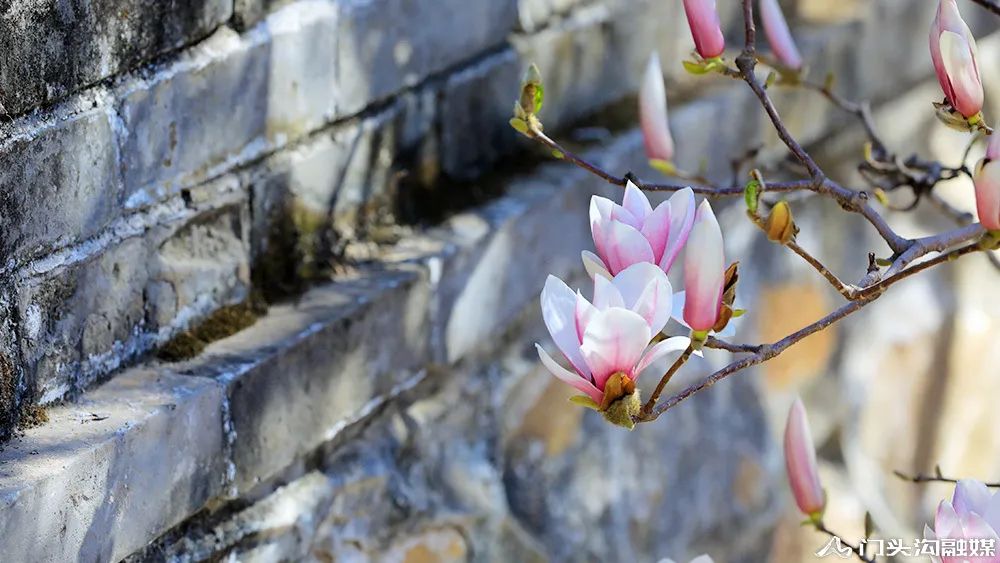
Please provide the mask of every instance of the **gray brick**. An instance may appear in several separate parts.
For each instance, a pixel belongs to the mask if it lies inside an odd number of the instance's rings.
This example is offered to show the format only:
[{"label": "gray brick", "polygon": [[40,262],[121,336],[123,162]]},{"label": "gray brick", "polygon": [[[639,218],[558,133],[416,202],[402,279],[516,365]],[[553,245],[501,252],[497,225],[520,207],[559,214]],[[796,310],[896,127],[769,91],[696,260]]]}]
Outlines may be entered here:
[{"label": "gray brick", "polygon": [[177,201],[149,217],[134,217],[118,226],[122,240],[109,240],[102,248],[100,240],[67,250],[30,266],[17,285],[16,306],[21,320],[20,355],[28,374],[29,388],[36,399],[46,403],[78,393],[95,380],[128,363],[192,322],[223,305],[247,299],[249,282],[248,220],[245,196],[216,194],[217,200],[207,211],[198,212]]},{"label": "gray brick", "polygon": [[50,408],[46,425],[25,431],[23,436],[0,451],[0,534],[4,539],[4,560],[28,563],[72,560],[117,561],[189,516],[221,491],[225,471],[221,387],[209,380],[177,376],[160,371],[136,370],[120,376],[77,403]]},{"label": "gray brick", "polygon": [[5,3],[0,29],[0,100],[8,113],[19,114],[39,105],[51,103],[87,85],[134,67],[155,56],[198,40],[231,17],[232,0],[179,0],[171,2],[156,0],[111,0],[54,2],[46,0],[20,0]]},{"label": "gray brick", "polygon": [[383,99],[426,78],[503,43],[508,33],[515,25],[516,7],[513,0],[498,0],[486,2],[469,2],[465,0],[342,0],[338,32],[339,44],[337,62],[340,84],[338,110],[343,115],[354,114],[374,101]]},{"label": "gray brick", "polygon": [[311,290],[294,305],[276,305],[251,329],[209,346],[205,353],[186,369],[190,374],[214,376],[227,383],[233,431],[231,449],[236,471],[234,484],[237,491],[245,491],[284,468],[290,461],[329,440],[341,427],[364,415],[393,393],[393,389],[419,376],[413,373],[428,360],[427,285],[411,272],[361,274],[358,278]]},{"label": "gray brick", "polygon": [[122,188],[117,167],[117,154],[112,123],[113,113],[102,94],[85,97],[59,107],[50,115],[20,120],[5,142],[0,143],[0,184],[6,187],[0,193],[0,230],[0,265],[12,261],[19,263],[61,246],[93,236],[117,215]]}]

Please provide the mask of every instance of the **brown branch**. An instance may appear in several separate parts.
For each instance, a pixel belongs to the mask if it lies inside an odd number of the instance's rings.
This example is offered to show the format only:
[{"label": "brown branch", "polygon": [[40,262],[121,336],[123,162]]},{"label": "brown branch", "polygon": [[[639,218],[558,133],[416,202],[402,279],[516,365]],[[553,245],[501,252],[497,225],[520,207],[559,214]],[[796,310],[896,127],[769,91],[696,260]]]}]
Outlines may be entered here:
[{"label": "brown branch", "polygon": [[680,368],[687,362],[694,350],[693,346],[689,345],[671,366],[661,378],[650,397],[643,407],[637,420],[642,420],[649,416],[656,404],[664,388]]},{"label": "brown branch", "polygon": [[[922,483],[937,482],[957,484],[961,479],[947,477],[943,476],[939,467],[935,467],[935,475],[927,475],[920,473],[913,475],[906,474],[898,470],[894,470],[893,474],[897,477],[903,480],[918,484]],[[989,488],[1000,488],[1000,482],[988,482],[983,484]]]},{"label": "brown branch", "polygon": [[736,344],[711,336],[710,335],[704,344],[704,347],[708,348],[728,351],[734,353],[757,353],[761,350],[761,346],[759,345]]},{"label": "brown branch", "polygon": [[978,240],[987,232],[980,224],[976,223],[937,235],[920,238],[911,241],[907,249],[897,257],[886,273],[887,276],[892,276],[898,273],[915,260],[932,252],[941,252],[951,247],[973,240]]},{"label": "brown branch", "polygon": [[844,297],[849,300],[855,299],[856,290],[843,282],[828,268],[819,260],[813,256],[793,240],[785,244],[785,246],[801,257],[818,272]]}]

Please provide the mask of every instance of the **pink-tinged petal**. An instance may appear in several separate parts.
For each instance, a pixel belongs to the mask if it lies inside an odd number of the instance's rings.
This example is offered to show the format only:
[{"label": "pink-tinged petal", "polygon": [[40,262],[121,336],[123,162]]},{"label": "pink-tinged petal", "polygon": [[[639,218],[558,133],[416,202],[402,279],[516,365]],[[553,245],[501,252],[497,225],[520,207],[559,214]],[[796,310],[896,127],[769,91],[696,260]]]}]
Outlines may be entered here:
[{"label": "pink-tinged petal", "polygon": [[577,334],[576,321],[577,294],[558,278],[550,275],[547,279],[541,295],[541,305],[544,322],[556,345],[578,372],[585,376],[589,376],[590,372],[580,348],[580,340]]},{"label": "pink-tinged petal", "polygon": [[593,240],[598,254],[606,264],[606,242],[607,234],[602,227],[610,220],[616,204],[609,199],[597,196],[592,196],[589,211],[589,216]]},{"label": "pink-tinged petal", "polygon": [[605,239],[605,253],[602,257],[610,272],[614,275],[633,264],[643,262],[653,262],[653,253],[649,243],[643,235],[633,227],[617,221],[609,221],[599,225],[600,231],[606,234]]},{"label": "pink-tinged petal", "polygon": [[[989,230],[1000,230],[1000,160],[984,163],[974,177],[974,183],[978,217],[983,227]],[[1000,133],[994,133],[994,136],[1000,136]]]},{"label": "pink-tinged petal", "polygon": [[962,529],[962,537],[969,539],[973,538],[992,539],[998,539],[996,531],[977,513],[973,512],[965,516],[960,516],[960,522]]},{"label": "pink-tinged petal", "polygon": [[684,314],[684,320],[694,331],[707,331],[717,323],[721,301],[725,272],[725,263],[722,234],[710,205],[706,199],[699,207],[696,220],[689,237],[685,259],[685,288],[686,294]]},{"label": "pink-tinged petal", "polygon": [[941,501],[936,512],[934,531],[938,538],[947,538],[958,537],[961,533],[961,528],[959,518],[950,502],[946,501]]},{"label": "pink-tinged petal", "polygon": [[658,334],[669,320],[672,310],[672,290],[671,285],[665,273],[657,266],[651,263],[638,263],[628,267],[613,278],[612,283],[618,290],[623,298],[624,306],[642,316],[649,325],[651,334]]},{"label": "pink-tinged petal", "polygon": [[583,297],[584,296],[577,290],[577,301],[575,313],[576,329],[579,342],[582,344],[583,337],[586,327],[598,309]]},{"label": "pink-tinged petal", "polygon": [[601,258],[595,254],[585,250],[581,254],[582,261],[587,272],[591,278],[602,277],[609,279],[612,277],[606,266]]},{"label": "pink-tinged petal", "polygon": [[939,38],[940,43],[942,62],[950,84],[952,95],[948,98],[957,111],[966,117],[971,117],[979,113],[983,107],[984,95],[983,89],[972,47],[961,35],[950,31],[944,31]]},{"label": "pink-tinged petal", "polygon": [[696,50],[700,56],[706,59],[717,57],[723,53],[725,46],[724,36],[721,29],[719,17],[717,13],[715,0],[682,0]]},{"label": "pink-tinged petal", "polygon": [[634,368],[640,359],[648,344],[651,336],[646,321],[636,313],[622,308],[613,308],[596,313],[588,325],[581,350],[590,368],[598,388],[603,389],[608,378],[617,371],[632,377]]},{"label": "pink-tinged petal", "polygon": [[592,398],[599,405],[603,398],[603,393],[596,388],[593,384],[579,375],[568,370],[559,365],[541,346],[536,343],[536,347],[540,360],[547,370],[557,378],[568,384]]},{"label": "pink-tinged petal", "polygon": [[689,188],[684,188],[673,195],[668,201],[670,205],[670,232],[668,236],[668,242],[659,263],[661,268],[668,273],[681,250],[687,242],[696,217],[697,209],[693,190]]},{"label": "pink-tinged petal", "polygon": [[669,127],[667,102],[663,78],[663,74],[658,55],[655,51],[651,56],[646,68],[639,94],[639,114],[645,149],[648,158],[671,162],[674,155],[674,143]]},{"label": "pink-tinged petal", "polygon": [[796,398],[789,412],[784,438],[784,445],[787,476],[797,505],[802,513],[808,516],[822,512],[825,504],[825,497],[819,478],[814,447],[805,409],[800,399]]},{"label": "pink-tinged petal", "polygon": [[645,370],[651,365],[669,354],[685,350],[690,344],[690,339],[686,337],[671,337],[660,342],[650,347],[643,356],[635,368],[635,378],[637,379],[641,374]]},{"label": "pink-tinged petal", "polygon": [[624,299],[618,288],[609,280],[605,278],[595,278],[594,296],[593,303],[596,308],[603,311],[612,307],[625,307]]},{"label": "pink-tinged petal", "polygon": [[961,479],[956,485],[953,495],[952,504],[957,514],[961,517],[973,512],[980,515],[984,515],[989,505],[992,495],[986,486],[981,482],[971,479]]},{"label": "pink-tinged petal", "polygon": [[797,70],[802,67],[802,59],[789,29],[788,25],[777,0],[760,0],[760,7],[762,20],[768,40],[775,55],[782,64],[789,68]]},{"label": "pink-tinged petal", "polygon": [[636,186],[631,181],[627,181],[622,206],[626,210],[636,219],[638,225],[632,225],[638,228],[646,217],[652,212],[652,207],[646,195]]},{"label": "pink-tinged petal", "polygon": [[669,236],[671,224],[671,206],[669,202],[662,202],[647,216],[641,230],[642,235],[646,238],[650,245],[654,256],[654,263],[659,264],[662,260],[667,244]]}]

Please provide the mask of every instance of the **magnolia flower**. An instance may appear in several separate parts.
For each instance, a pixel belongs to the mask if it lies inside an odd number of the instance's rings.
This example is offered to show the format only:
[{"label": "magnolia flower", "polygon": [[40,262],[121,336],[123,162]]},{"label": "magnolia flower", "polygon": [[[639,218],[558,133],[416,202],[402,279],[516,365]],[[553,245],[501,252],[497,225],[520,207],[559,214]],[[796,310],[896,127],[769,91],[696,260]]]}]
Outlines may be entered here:
[{"label": "magnolia flower", "polygon": [[639,94],[639,112],[641,128],[646,152],[649,159],[653,162],[658,162],[667,165],[672,161],[674,153],[674,143],[670,132],[667,113],[667,103],[663,79],[663,75],[658,55],[655,51],[649,59]]},{"label": "magnolia flower", "polygon": [[718,57],[723,53],[725,46],[715,0],[683,0],[684,9],[695,45],[696,50],[702,58],[707,59]]},{"label": "magnolia flower", "polygon": [[[639,403],[635,388],[635,381],[644,369],[670,352],[684,350],[690,341],[683,337],[668,338],[650,347],[650,339],[662,331],[671,315],[672,290],[665,273],[652,263],[638,263],[626,269],[610,280],[599,276],[595,280],[594,299],[592,303],[554,276],[549,276],[541,295],[541,304],[544,321],[556,345],[572,366],[574,371],[561,367],[536,343],[537,351],[544,366],[556,377],[582,392],[589,400],[586,404],[603,412],[611,421],[631,427],[631,414],[637,413]],[[628,398],[627,404],[618,404],[622,398]]]},{"label": "magnolia flower", "polygon": [[820,482],[817,467],[815,450],[808,423],[806,412],[800,398],[796,398],[790,409],[784,436],[784,449],[787,475],[797,506],[802,513],[815,520],[821,517],[825,504],[825,495]]},{"label": "magnolia flower", "polygon": [[799,70],[802,66],[802,59],[792,36],[785,18],[777,0],[760,0],[761,15],[765,32],[773,52],[780,63],[792,70]]},{"label": "magnolia flower", "polygon": [[694,194],[690,188],[680,190],[669,199],[653,209],[644,193],[628,181],[621,206],[606,198],[595,196],[591,199],[590,222],[597,255],[586,251],[582,253],[584,265],[591,276],[610,278],[632,265],[639,263],[650,263],[658,265],[664,272],[668,272],[686,241],[691,230],[695,215]]},{"label": "magnolia flower", "polygon": [[987,148],[985,158],[978,164],[974,178],[975,191],[978,217],[983,227],[989,230],[1000,230],[1000,132],[995,132],[990,138]]},{"label": "magnolia flower", "polygon": [[683,316],[685,323],[695,332],[707,332],[715,326],[718,320],[721,306],[726,267],[725,263],[722,234],[719,225],[708,201],[704,200],[699,207],[688,241],[684,264],[685,286],[685,298]]},{"label": "magnolia flower", "polygon": [[975,118],[983,107],[984,94],[977,62],[977,49],[975,39],[960,14],[956,0],[941,0],[930,30],[930,50],[933,63],[939,82],[949,103],[965,118]]},{"label": "magnolia flower", "polygon": [[[952,501],[942,501],[937,509],[933,529],[925,525],[924,537],[929,540],[952,539],[958,540],[991,539],[996,543],[1000,543],[998,536],[1000,529],[1000,495],[992,492],[981,482],[964,478],[956,484]],[[1000,563],[1000,553],[982,557],[956,556],[931,557],[939,563],[963,563],[968,561]]]}]

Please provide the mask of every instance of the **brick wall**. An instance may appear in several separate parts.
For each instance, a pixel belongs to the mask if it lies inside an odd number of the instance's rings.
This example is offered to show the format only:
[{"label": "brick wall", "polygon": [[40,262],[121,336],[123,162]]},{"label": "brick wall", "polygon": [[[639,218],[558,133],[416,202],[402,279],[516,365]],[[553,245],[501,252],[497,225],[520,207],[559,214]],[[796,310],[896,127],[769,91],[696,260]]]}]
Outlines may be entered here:
[{"label": "brick wall", "polygon": [[[545,124],[571,138],[588,138],[594,155],[614,170],[646,170],[627,99],[652,48],[667,62],[673,118],[682,163],[734,152],[771,138],[751,97],[735,83],[688,78],[675,62],[692,48],[678,0],[102,0],[97,2],[32,0],[0,7],[0,101],[9,117],[0,122],[0,434],[0,530],[6,558],[19,561],[106,560],[480,560],[504,561],[649,560],[710,550],[722,560],[759,561],[771,550],[771,531],[783,511],[779,463],[759,382],[741,378],[695,400],[668,421],[623,436],[597,418],[563,405],[565,393],[536,367],[530,343],[541,340],[536,299],[546,273],[579,277],[578,249],[587,247],[586,194],[610,189],[577,170],[542,161],[506,124],[522,68],[537,61],[546,80]],[[884,0],[834,12],[799,1],[802,46],[816,57],[815,72],[835,71],[842,86],[878,100],[927,77],[924,31],[930,17],[901,0]],[[846,127],[845,119],[816,97],[777,96],[790,124],[805,140],[817,141]],[[625,98],[626,116],[604,129],[576,130],[572,124]],[[740,38],[738,6],[725,0],[719,4],[731,37]]]}]

